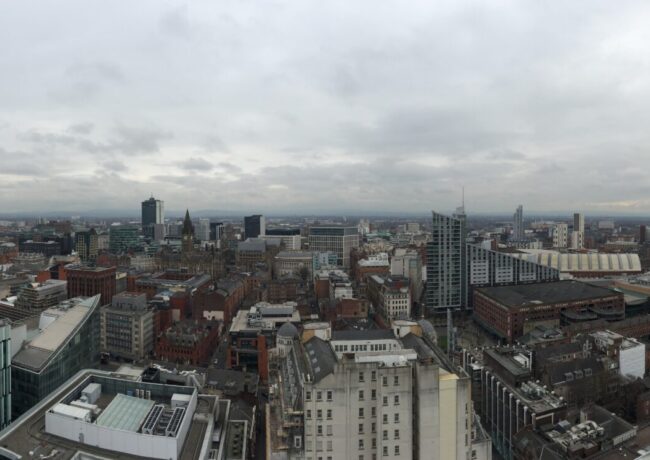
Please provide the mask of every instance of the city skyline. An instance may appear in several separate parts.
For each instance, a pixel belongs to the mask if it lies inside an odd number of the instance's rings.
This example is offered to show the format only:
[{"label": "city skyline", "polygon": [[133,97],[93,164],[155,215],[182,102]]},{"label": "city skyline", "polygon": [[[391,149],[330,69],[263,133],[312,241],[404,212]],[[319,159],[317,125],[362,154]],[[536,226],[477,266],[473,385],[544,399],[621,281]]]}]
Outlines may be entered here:
[{"label": "city skyline", "polygon": [[650,159],[643,149],[650,139],[642,124],[649,107],[645,44],[650,36],[645,24],[650,8],[646,3],[577,2],[547,6],[532,1],[485,5],[475,2],[412,3],[408,9],[400,3],[283,3],[260,5],[170,2],[102,3],[99,9],[83,1],[40,3],[37,17],[30,2],[0,6],[0,39],[11,46],[0,65],[0,159],[0,210],[7,212],[58,210],[89,211],[104,203],[115,209],[129,209],[134,198],[164,193],[168,209],[211,209],[305,213],[398,210],[420,213],[455,208],[461,186],[467,187],[467,209],[509,213],[521,202],[532,212],[576,210],[594,214],[650,212],[645,183]]}]

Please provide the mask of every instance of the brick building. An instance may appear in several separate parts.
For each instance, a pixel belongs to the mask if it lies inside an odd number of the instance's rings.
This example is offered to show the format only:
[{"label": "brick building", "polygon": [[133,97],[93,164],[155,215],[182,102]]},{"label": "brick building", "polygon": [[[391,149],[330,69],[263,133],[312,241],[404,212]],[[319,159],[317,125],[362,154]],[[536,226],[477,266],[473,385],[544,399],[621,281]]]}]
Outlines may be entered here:
[{"label": "brick building", "polygon": [[155,349],[156,356],[160,359],[166,360],[172,362],[203,366],[209,364],[211,356],[215,351],[218,344],[219,334],[219,323],[211,321],[185,320],[176,323],[164,331],[158,339]]},{"label": "brick building", "polygon": [[589,319],[598,318],[617,320],[624,316],[625,306],[623,293],[573,280],[556,282],[522,285],[479,288],[474,291],[474,317],[476,321],[493,334],[511,343],[539,325],[558,327],[562,321],[574,321],[582,316]]},{"label": "brick building", "polygon": [[101,294],[100,304],[105,305],[110,304],[116,291],[116,267],[94,267],[79,265],[70,265],[65,268],[68,292],[68,297],[70,298],[82,296],[89,297],[99,294]]}]

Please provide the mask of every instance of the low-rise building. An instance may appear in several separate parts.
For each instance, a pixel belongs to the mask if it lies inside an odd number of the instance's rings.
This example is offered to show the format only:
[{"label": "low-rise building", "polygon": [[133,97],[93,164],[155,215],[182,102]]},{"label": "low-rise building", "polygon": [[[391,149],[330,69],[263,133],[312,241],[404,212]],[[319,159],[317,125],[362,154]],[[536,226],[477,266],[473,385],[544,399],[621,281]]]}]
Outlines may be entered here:
[{"label": "low-rise building", "polygon": [[573,280],[555,282],[479,288],[474,291],[474,319],[490,332],[510,343],[540,325],[559,326],[561,321],[570,322],[580,320],[582,315],[586,315],[587,319],[604,318],[612,321],[622,319],[625,309],[623,293]]},{"label": "low-rise building", "polygon": [[206,366],[210,363],[210,358],[216,349],[219,338],[219,323],[214,321],[198,320],[183,320],[175,323],[164,331],[158,339],[155,348],[155,353],[158,359],[164,360],[176,363]]},{"label": "low-rise building", "polygon": [[373,303],[379,314],[386,320],[411,318],[411,300],[410,283],[408,279],[400,277],[371,275],[368,279],[368,297]]},{"label": "low-rise building", "polygon": [[67,285],[67,281],[50,279],[40,283],[30,283],[22,288],[20,290],[15,304],[17,308],[21,308],[26,310],[41,311],[47,308],[52,307],[64,300],[68,299]]}]

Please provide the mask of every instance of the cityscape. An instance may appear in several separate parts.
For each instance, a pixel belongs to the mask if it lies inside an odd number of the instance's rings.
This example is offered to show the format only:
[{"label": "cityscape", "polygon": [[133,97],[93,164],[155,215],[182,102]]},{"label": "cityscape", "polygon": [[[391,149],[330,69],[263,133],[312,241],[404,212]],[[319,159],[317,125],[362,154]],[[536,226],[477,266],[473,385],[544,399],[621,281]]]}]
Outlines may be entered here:
[{"label": "cityscape", "polygon": [[0,460],[650,460],[650,129],[650,1],[421,0],[233,0],[24,0],[0,2]]}]

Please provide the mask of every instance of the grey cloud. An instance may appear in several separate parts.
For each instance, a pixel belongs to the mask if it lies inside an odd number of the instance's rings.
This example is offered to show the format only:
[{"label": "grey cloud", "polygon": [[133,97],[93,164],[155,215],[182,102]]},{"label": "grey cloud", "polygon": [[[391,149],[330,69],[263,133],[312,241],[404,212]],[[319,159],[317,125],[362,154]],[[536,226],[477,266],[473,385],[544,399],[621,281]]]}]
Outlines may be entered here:
[{"label": "grey cloud", "polygon": [[179,164],[179,167],[185,170],[192,171],[208,171],[213,169],[215,167],[211,163],[202,158],[196,158],[192,157],[184,161]]},{"label": "grey cloud", "polygon": [[207,152],[229,152],[229,148],[225,143],[219,136],[215,135],[206,136],[202,143],[203,149]]},{"label": "grey cloud", "polygon": [[160,26],[163,32],[166,34],[184,38],[188,37],[190,33],[189,10],[187,3],[171,9],[163,13],[160,22]]},{"label": "grey cloud", "polygon": [[117,160],[108,160],[110,161],[103,162],[102,165],[105,170],[115,172],[123,172],[127,170],[128,169],[126,165],[121,161]]},{"label": "grey cloud", "polygon": [[92,132],[94,128],[94,124],[89,122],[79,123],[73,124],[68,127],[67,131],[77,135],[87,135]]}]

